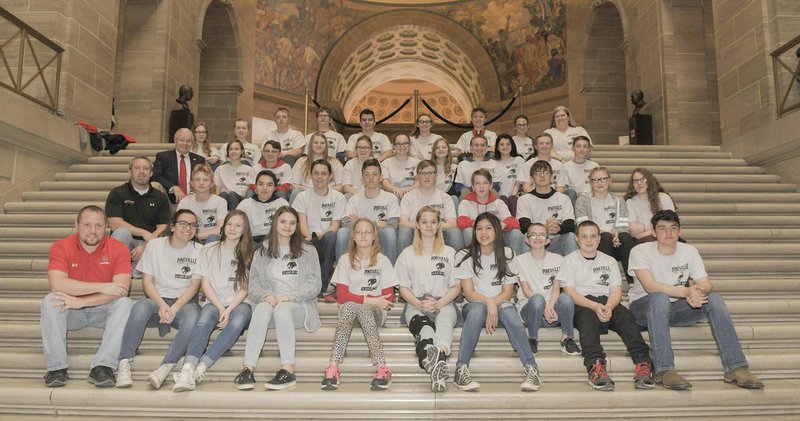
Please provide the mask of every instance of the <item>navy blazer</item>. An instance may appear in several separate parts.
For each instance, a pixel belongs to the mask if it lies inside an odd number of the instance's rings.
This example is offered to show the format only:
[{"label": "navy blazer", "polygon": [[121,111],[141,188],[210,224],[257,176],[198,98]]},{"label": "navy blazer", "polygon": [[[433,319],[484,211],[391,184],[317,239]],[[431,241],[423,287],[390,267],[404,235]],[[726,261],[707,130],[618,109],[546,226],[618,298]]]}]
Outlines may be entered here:
[{"label": "navy blazer", "polygon": [[[156,156],[153,171],[152,181],[158,182],[168,191],[174,186],[178,185],[179,171],[177,157],[175,149],[159,152]],[[201,156],[195,153],[189,152],[188,157],[190,161],[190,168],[194,168],[196,165],[205,163],[205,159]],[[173,194],[168,193],[171,202],[175,203],[176,199]],[[191,180],[187,180],[187,188],[189,181]]]}]

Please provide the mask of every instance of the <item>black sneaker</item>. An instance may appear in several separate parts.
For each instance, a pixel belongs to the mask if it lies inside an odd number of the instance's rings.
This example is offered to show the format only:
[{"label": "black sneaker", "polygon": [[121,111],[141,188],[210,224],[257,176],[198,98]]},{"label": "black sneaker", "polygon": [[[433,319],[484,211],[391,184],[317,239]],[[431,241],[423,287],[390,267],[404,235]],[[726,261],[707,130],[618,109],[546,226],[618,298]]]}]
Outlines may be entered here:
[{"label": "black sneaker", "polygon": [[265,383],[264,387],[269,390],[283,390],[292,387],[296,385],[296,376],[284,369],[280,369],[272,379],[266,383]]},{"label": "black sneaker", "polygon": [[533,355],[537,355],[538,351],[538,341],[535,339],[533,339],[529,338],[529,342]]},{"label": "black sneaker", "polygon": [[576,356],[581,354],[581,349],[572,338],[566,338],[561,341],[561,352],[568,355]]},{"label": "black sneaker", "polygon": [[591,367],[588,371],[588,382],[591,387],[596,390],[609,391],[613,391],[615,388],[615,383],[608,375],[606,369],[606,361],[602,359],[596,359],[593,363]]},{"label": "black sneaker", "polygon": [[116,379],[112,368],[98,365],[91,369],[89,376],[87,379],[88,382],[93,384],[97,387],[104,388],[111,387],[115,387]]},{"label": "black sneaker", "polygon": [[250,368],[244,368],[236,377],[234,380],[238,390],[250,390],[254,389],[255,381],[254,375]]},{"label": "black sneaker", "polygon": [[48,371],[44,377],[45,387],[60,387],[64,386],[69,378],[68,371],[67,367],[59,370]]}]

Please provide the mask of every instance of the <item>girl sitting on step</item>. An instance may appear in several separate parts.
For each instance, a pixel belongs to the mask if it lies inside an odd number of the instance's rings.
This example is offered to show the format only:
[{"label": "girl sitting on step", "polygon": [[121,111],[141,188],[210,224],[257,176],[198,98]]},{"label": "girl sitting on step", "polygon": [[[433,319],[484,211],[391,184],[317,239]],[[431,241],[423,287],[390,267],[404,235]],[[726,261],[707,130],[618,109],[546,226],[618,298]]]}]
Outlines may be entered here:
[{"label": "girl sitting on step", "polygon": [[453,330],[457,321],[457,310],[452,301],[460,294],[461,289],[458,280],[453,277],[453,266],[455,262],[455,250],[444,243],[441,227],[441,216],[439,211],[429,206],[424,206],[417,214],[413,244],[402,251],[397,261],[395,268],[399,285],[400,296],[405,300],[406,304],[403,312],[410,331],[414,335],[416,352],[420,367],[430,374],[432,392],[444,392],[449,374],[447,358],[452,348]]},{"label": "girl sitting on step", "polygon": [[255,195],[240,202],[236,209],[241,210],[247,214],[250,226],[254,248],[258,248],[265,239],[271,228],[274,219],[274,215],[278,208],[289,205],[286,199],[275,195],[278,179],[276,175],[270,170],[263,170],[256,175],[255,180]]},{"label": "girl sitting on step", "polygon": [[196,235],[202,244],[219,241],[224,219],[228,212],[227,203],[224,199],[214,193],[214,174],[208,164],[198,164],[191,171],[191,182],[192,193],[183,198],[178,204],[177,209],[189,209],[198,216]]},{"label": "girl sitting on step", "polygon": [[[224,221],[224,228],[220,241],[203,246],[191,279],[201,281],[202,290],[206,300],[197,323],[193,329],[181,372],[175,374],[173,392],[180,392],[194,390],[196,382],[201,382],[205,379],[204,372],[218,360],[221,355],[232,347],[247,327],[251,317],[251,306],[247,301],[249,270],[253,252],[249,222],[245,213],[239,210],[234,210],[229,212]],[[215,329],[222,330],[213,343],[206,349],[211,335]]]},{"label": "girl sitting on step", "polygon": [[677,210],[671,197],[663,188],[656,177],[647,168],[635,168],[632,172],[624,198],[626,202],[629,217],[630,233],[637,241],[637,245],[646,242],[656,241],[653,228],[650,222],[653,215],[660,210]]},{"label": "girl sitting on step", "polygon": [[326,368],[321,386],[323,390],[337,390],[340,383],[339,365],[342,361],[356,320],[359,322],[367,344],[372,363],[377,369],[371,384],[371,390],[384,390],[389,388],[391,381],[391,374],[386,364],[378,330],[384,323],[395,300],[394,291],[397,281],[391,262],[381,252],[375,223],[365,218],[359,218],[354,225],[348,253],[341,256],[331,280],[336,286],[339,315],[330,357],[330,365]]},{"label": "girl sitting on step", "polygon": [[256,382],[253,374],[270,326],[275,327],[281,367],[272,380],[263,385],[270,390],[282,390],[296,385],[295,366],[295,350],[296,342],[295,329],[302,328],[307,332],[314,332],[321,326],[315,300],[321,288],[320,265],[315,247],[304,241],[298,225],[299,217],[297,211],[287,205],[279,208],[275,211],[268,239],[254,254],[249,276],[249,298],[255,305],[246,341],[243,371],[233,380],[239,390],[252,390]]},{"label": "girl sitting on step", "polygon": [[241,141],[234,140],[227,144],[226,148],[228,160],[225,164],[219,166],[215,171],[214,182],[216,186],[216,194],[226,200],[228,205],[228,210],[232,210],[236,208],[240,201],[244,199],[249,185],[249,176],[252,168],[242,162],[244,147]]}]

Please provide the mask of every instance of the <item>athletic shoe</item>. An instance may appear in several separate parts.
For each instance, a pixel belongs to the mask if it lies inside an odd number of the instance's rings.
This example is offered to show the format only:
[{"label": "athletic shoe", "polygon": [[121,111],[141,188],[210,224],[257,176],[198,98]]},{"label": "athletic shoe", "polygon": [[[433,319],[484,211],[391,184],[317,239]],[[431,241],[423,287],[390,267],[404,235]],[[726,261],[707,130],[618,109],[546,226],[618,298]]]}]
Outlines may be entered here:
[{"label": "athletic shoe", "polygon": [[606,371],[606,361],[602,359],[596,359],[594,362],[588,372],[588,382],[591,387],[597,390],[606,391],[613,391],[615,386],[614,382],[608,375]]},{"label": "athletic shoe", "polygon": [[528,339],[530,346],[531,350],[534,356],[538,354],[538,341],[535,339],[530,338]]},{"label": "athletic shoe", "polygon": [[675,390],[687,390],[692,388],[692,384],[683,377],[675,370],[664,370],[655,374],[654,381],[659,384],[668,389]]},{"label": "athletic shoe", "polygon": [[391,372],[387,367],[379,365],[374,376],[371,383],[371,390],[386,390],[390,388],[391,382]]},{"label": "athletic shoe", "polygon": [[254,389],[255,381],[254,375],[250,368],[243,368],[243,370],[235,377],[234,382],[236,385],[238,390],[250,390]]},{"label": "athletic shoe", "polygon": [[525,365],[524,367],[525,379],[521,386],[521,390],[527,392],[538,391],[540,387],[541,381],[536,367],[531,365]]},{"label": "athletic shoe", "polygon": [[454,378],[454,382],[459,389],[463,391],[478,391],[480,387],[479,383],[471,379],[471,375],[469,369],[466,365],[461,365],[456,367],[456,372]]},{"label": "athletic shoe", "polygon": [[58,387],[64,386],[69,378],[68,371],[67,367],[59,370],[48,371],[44,377],[45,386],[53,388]]},{"label": "athletic shoe", "polygon": [[152,388],[159,390],[166,378],[168,377],[175,365],[174,363],[164,363],[160,367],[149,374],[148,380]]},{"label": "athletic shoe", "polygon": [[118,364],[116,377],[117,375],[116,386],[118,388],[127,388],[132,386],[131,365],[131,359],[121,359]]},{"label": "athletic shoe", "polygon": [[724,381],[727,383],[734,384],[742,388],[749,389],[762,389],[765,387],[763,382],[751,373],[747,367],[740,367],[724,374]]},{"label": "athletic shoe", "polygon": [[634,384],[636,389],[653,389],[655,386],[655,382],[653,376],[651,365],[649,362],[642,362],[637,364],[636,365],[634,371]]},{"label": "athletic shoe", "polygon": [[172,390],[177,393],[179,392],[190,391],[195,389],[195,381],[194,370],[186,363],[181,370],[177,373],[173,374],[174,385]]},{"label": "athletic shoe", "polygon": [[112,368],[104,366],[96,366],[91,369],[88,379],[87,378],[88,382],[93,384],[97,387],[104,388],[110,387],[114,387],[116,380],[115,376],[113,372]]},{"label": "athletic shoe", "polygon": [[338,303],[338,299],[336,295],[337,294],[331,294],[324,296],[323,301],[327,303]]},{"label": "athletic shoe", "polygon": [[338,367],[331,365],[326,368],[323,379],[321,385],[322,390],[328,390],[326,391],[336,390],[339,388],[340,378],[340,373]]},{"label": "athletic shoe", "polygon": [[581,349],[572,338],[566,338],[561,341],[561,352],[565,354],[573,356],[577,356],[581,354]]},{"label": "athletic shoe", "polygon": [[284,369],[280,369],[272,379],[266,383],[265,383],[264,387],[269,390],[282,390],[296,386],[296,378],[295,374],[291,373]]},{"label": "athletic shoe", "polygon": [[207,380],[205,373],[208,367],[203,363],[199,363],[194,370],[193,377],[194,375],[194,380],[196,384],[199,384]]},{"label": "athletic shoe", "polygon": [[440,351],[437,346],[431,345],[427,345],[424,350],[425,354],[421,362],[422,367],[426,373],[430,374],[433,367],[439,357]]},{"label": "athletic shoe", "polygon": [[431,382],[431,390],[435,393],[441,393],[446,391],[446,381],[449,377],[449,368],[446,360],[441,359],[435,363],[432,369],[430,374]]}]

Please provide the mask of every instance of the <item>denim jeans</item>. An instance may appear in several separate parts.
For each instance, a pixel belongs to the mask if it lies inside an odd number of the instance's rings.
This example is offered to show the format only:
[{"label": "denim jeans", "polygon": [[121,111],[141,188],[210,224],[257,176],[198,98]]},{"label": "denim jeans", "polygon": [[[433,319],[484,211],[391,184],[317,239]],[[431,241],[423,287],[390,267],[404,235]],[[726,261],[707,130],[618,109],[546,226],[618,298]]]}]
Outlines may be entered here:
[{"label": "denim jeans", "polygon": [[561,293],[553,306],[559,320],[552,323],[547,322],[543,316],[546,305],[546,301],[542,295],[535,295],[522,307],[521,312],[522,317],[528,328],[529,338],[538,340],[538,331],[541,326],[550,327],[560,326],[563,334],[568,338],[574,338],[574,329],[573,322],[575,310],[574,302],[570,295],[565,293]]},{"label": "denim jeans", "polygon": [[255,306],[247,335],[243,365],[250,367],[256,367],[267,335],[268,328],[273,326],[276,330],[276,336],[281,360],[281,364],[295,364],[296,334],[295,329],[304,327],[305,318],[305,308],[301,303],[293,302],[286,302],[280,303],[275,307],[265,302],[260,302]]},{"label": "denim jeans", "polygon": [[[398,251],[397,230],[390,227],[384,227],[382,228],[378,228],[378,235],[382,253],[387,256],[393,265],[394,265],[399,254]],[[346,253],[352,236],[352,227],[340,227],[336,234],[336,260]]]},{"label": "denim jeans", "polygon": [[[444,230],[443,235],[445,243],[457,251],[461,250],[464,246],[464,242],[461,231],[457,228],[452,228]],[[397,234],[398,238],[398,243],[397,250],[402,251],[413,243],[414,229],[407,227],[400,227]]]},{"label": "denim jeans", "polygon": [[575,190],[571,188],[567,188],[564,192],[564,194],[566,194],[570,200],[574,208],[578,195],[578,194]]},{"label": "denim jeans", "polygon": [[[457,366],[468,365],[477,345],[481,331],[484,327],[487,315],[487,306],[482,302],[470,302],[463,306],[462,312],[464,320],[461,335]],[[526,333],[518,313],[511,303],[506,302],[498,305],[498,315],[499,321],[505,329],[510,343],[517,353],[523,366],[528,365],[536,366],[535,358],[530,347]]]},{"label": "denim jeans", "polygon": [[[145,243],[144,239],[138,239],[134,238],[131,232],[125,227],[122,227],[112,232],[111,237],[121,242],[131,251],[135,248]],[[136,268],[139,260],[132,260],[132,278],[141,278],[141,274]]]},{"label": "denim jeans", "polygon": [[[438,313],[432,319],[435,325],[435,331],[431,326],[426,326],[421,329],[419,335],[421,339],[433,338],[433,344],[447,349],[449,354],[452,349],[453,331],[457,321],[457,311],[454,305],[448,304],[438,311]],[[415,315],[425,315],[422,311],[410,304],[406,304],[405,313],[405,317],[406,321],[410,321]]]},{"label": "denim jeans", "polygon": [[227,203],[228,211],[231,211],[237,208],[238,205],[244,198],[237,193],[231,191],[229,192],[220,192],[220,197],[224,199]]},{"label": "denim jeans", "polygon": [[123,337],[123,329],[133,305],[132,301],[126,297],[121,297],[99,306],[76,309],[69,309],[63,312],[57,307],[53,306],[54,295],[50,293],[43,300],[41,306],[41,328],[43,343],[43,349],[46,361],[47,371],[52,371],[67,368],[69,364],[67,352],[67,332],[90,327],[100,328],[104,330],[101,344],[92,361],[91,368],[98,366],[105,366],[115,370],[118,363],[118,358]]},{"label": "denim jeans", "polygon": [[[144,298],[136,303],[133,307],[124,330],[119,359],[127,359],[134,358],[136,350],[141,343],[146,328],[159,326],[158,304],[150,298]],[[178,329],[178,333],[173,340],[162,363],[167,364],[175,364],[186,352],[192,331],[200,315],[200,309],[195,301],[190,301],[181,307],[178,311],[169,327]],[[171,306],[177,299],[165,298],[165,302]]]},{"label": "denim jeans", "polygon": [[[503,237],[505,246],[509,247],[514,251],[515,255],[523,254],[529,252],[530,248],[525,244],[523,235],[519,229],[513,229],[510,231],[504,232]],[[463,229],[462,233],[464,244],[471,244],[474,229],[471,227]]]},{"label": "denim jeans", "polygon": [[574,233],[568,231],[568,233],[552,235],[550,237],[550,243],[547,247],[547,251],[564,256],[566,256],[574,251],[578,250],[577,239]]},{"label": "denim jeans", "polygon": [[659,372],[664,370],[675,369],[673,352],[671,344],[670,326],[687,326],[692,325],[704,319],[708,319],[720,356],[724,370],[728,372],[740,367],[748,367],[748,363],[745,357],[729,313],[724,301],[718,293],[712,291],[708,296],[708,302],[700,308],[691,308],[684,298],[671,303],[667,294],[659,293],[650,294],[636,300],[629,305],[638,325],[647,326],[653,355],[655,371]]},{"label": "denim jeans", "polygon": [[249,324],[252,312],[251,307],[248,303],[243,302],[232,311],[227,324],[212,344],[206,349],[209,340],[219,321],[219,311],[211,303],[203,306],[198,320],[192,332],[184,363],[196,364],[200,361],[210,368],[218,360],[221,355],[232,347]]}]

